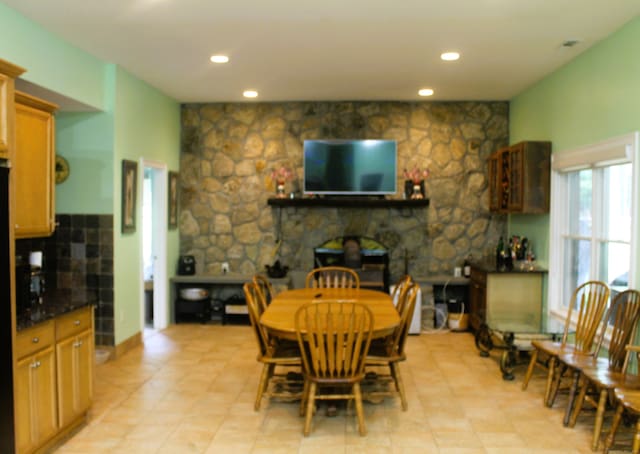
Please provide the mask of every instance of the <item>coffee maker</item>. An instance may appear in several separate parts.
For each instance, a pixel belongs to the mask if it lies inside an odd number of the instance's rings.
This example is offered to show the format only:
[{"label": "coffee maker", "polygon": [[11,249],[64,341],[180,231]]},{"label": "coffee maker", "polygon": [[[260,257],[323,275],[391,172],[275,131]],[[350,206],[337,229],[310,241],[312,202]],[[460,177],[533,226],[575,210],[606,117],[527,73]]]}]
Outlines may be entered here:
[{"label": "coffee maker", "polygon": [[42,268],[42,252],[38,251],[30,252],[28,264],[26,261],[17,259],[16,272],[16,278],[17,282],[16,289],[16,294],[17,312],[19,316],[39,311],[40,307],[43,303],[43,299],[45,290],[45,280]]}]

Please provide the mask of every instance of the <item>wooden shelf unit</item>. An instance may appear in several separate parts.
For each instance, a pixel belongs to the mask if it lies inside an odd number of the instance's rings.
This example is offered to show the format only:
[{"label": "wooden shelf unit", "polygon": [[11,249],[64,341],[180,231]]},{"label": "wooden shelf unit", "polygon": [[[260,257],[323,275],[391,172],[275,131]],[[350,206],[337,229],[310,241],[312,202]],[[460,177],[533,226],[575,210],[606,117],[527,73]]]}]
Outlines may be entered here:
[{"label": "wooden shelf unit", "polygon": [[309,208],[318,207],[339,207],[362,208],[425,208],[429,206],[429,199],[391,199],[360,197],[348,197],[335,197],[281,198],[268,198],[268,205],[279,207],[305,207]]}]

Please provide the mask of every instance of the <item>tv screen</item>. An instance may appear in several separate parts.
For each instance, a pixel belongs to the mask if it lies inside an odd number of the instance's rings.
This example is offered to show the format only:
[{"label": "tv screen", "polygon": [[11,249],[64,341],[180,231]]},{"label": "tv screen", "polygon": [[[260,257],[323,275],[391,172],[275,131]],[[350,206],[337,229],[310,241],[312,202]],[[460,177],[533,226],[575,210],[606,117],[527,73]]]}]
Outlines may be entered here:
[{"label": "tv screen", "polygon": [[304,157],[303,163],[304,171],[303,190],[305,194],[364,195],[373,195],[396,194],[397,149],[396,142],[392,140],[305,140],[303,145]]}]

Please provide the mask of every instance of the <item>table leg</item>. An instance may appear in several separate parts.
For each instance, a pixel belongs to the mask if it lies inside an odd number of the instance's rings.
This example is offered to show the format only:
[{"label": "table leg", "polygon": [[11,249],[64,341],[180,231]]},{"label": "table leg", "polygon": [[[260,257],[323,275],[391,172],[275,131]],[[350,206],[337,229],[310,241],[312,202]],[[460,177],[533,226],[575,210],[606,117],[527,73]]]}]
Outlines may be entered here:
[{"label": "table leg", "polygon": [[488,357],[490,356],[489,352],[493,349],[493,343],[491,337],[491,332],[487,324],[482,323],[478,330],[475,334],[475,344],[479,351],[480,356],[484,357]]},{"label": "table leg", "polygon": [[503,339],[505,343],[505,348],[502,354],[500,365],[500,368],[503,375],[503,379],[510,381],[514,379],[513,371],[516,360],[517,349],[514,343],[515,334],[507,331],[504,335]]}]

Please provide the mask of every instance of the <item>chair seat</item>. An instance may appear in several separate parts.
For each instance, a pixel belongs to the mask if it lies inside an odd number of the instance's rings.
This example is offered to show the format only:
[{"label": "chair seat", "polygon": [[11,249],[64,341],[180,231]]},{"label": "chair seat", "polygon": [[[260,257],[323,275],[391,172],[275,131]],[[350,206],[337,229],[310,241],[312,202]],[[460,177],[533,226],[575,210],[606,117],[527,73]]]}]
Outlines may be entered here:
[{"label": "chair seat", "polygon": [[574,369],[595,368],[608,368],[608,358],[595,358],[592,352],[586,353],[578,352],[574,351],[570,353],[563,352],[557,355],[559,361]]},{"label": "chair seat", "polygon": [[615,397],[618,401],[623,403],[625,408],[637,414],[640,413],[640,390],[631,389],[623,388],[615,388],[614,393]]},{"label": "chair seat", "polygon": [[547,354],[547,355],[559,357],[565,355],[570,355],[577,352],[575,345],[571,344],[564,344],[564,345],[560,342],[548,340],[535,340],[531,342],[533,347],[542,352]]},{"label": "chair seat", "polygon": [[626,374],[623,372],[617,372],[610,370],[595,368],[586,368],[582,371],[586,378],[602,387],[610,389],[621,387],[632,389],[637,389],[640,393],[640,376],[630,374]]}]

